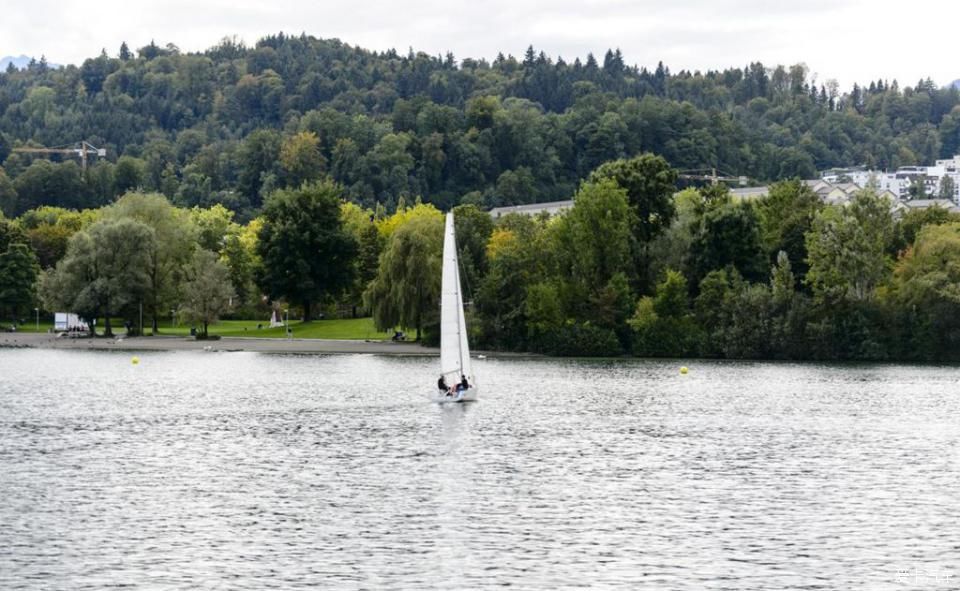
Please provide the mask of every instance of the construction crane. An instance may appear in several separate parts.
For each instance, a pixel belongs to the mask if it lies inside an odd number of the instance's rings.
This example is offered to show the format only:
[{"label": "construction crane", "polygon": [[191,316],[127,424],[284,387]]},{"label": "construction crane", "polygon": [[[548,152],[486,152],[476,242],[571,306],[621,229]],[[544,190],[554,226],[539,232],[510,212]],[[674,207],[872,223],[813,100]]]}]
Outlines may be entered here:
[{"label": "construction crane", "polygon": [[12,152],[28,153],[51,154],[59,154],[76,155],[80,157],[82,170],[86,172],[88,156],[106,157],[106,149],[97,148],[85,140],[71,146],[51,147],[21,147],[13,148]]},{"label": "construction crane", "polygon": [[691,180],[710,181],[711,185],[717,185],[719,181],[736,183],[740,186],[747,186],[747,176],[718,176],[716,168],[709,169],[686,170],[681,172],[678,176],[682,179]]}]

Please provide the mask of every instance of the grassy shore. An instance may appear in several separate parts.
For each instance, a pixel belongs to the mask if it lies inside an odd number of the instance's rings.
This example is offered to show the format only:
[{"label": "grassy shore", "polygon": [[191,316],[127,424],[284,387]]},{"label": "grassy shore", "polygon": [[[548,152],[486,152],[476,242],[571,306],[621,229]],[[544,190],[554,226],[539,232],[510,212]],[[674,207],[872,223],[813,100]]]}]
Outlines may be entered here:
[{"label": "grassy shore", "polygon": [[[388,340],[393,333],[376,331],[371,318],[316,320],[309,323],[291,320],[289,324],[294,338],[301,339],[375,340]],[[258,320],[225,320],[209,327],[210,335],[229,337],[285,338],[284,327],[268,328],[269,322]],[[168,320],[160,324],[158,334],[163,335],[188,336],[190,332],[190,325],[171,326]],[[35,322],[29,322],[17,327],[18,332],[38,332]],[[123,321],[117,319],[112,322],[115,334],[124,334]],[[48,332],[52,329],[53,323],[40,321],[39,332]],[[97,322],[98,333],[102,332],[103,320]],[[151,330],[145,326],[145,332],[149,335]],[[7,324],[0,324],[5,329]]]},{"label": "grassy shore", "polygon": [[[389,339],[392,333],[377,332],[371,318],[358,318],[356,319],[341,319],[317,320],[307,323],[291,320],[289,324],[294,338],[357,340],[382,340]],[[209,334],[230,337],[285,338],[284,327],[268,328],[269,322],[253,320],[230,320],[209,326]],[[190,326],[171,327],[169,325],[159,327],[159,335],[189,335]]]},{"label": "grassy shore", "polygon": [[[38,331],[36,323],[32,320],[16,327],[17,332],[26,332],[33,333],[38,332],[45,333],[51,331],[54,323],[41,320]],[[9,321],[0,321],[0,331],[7,332],[11,324]]]}]

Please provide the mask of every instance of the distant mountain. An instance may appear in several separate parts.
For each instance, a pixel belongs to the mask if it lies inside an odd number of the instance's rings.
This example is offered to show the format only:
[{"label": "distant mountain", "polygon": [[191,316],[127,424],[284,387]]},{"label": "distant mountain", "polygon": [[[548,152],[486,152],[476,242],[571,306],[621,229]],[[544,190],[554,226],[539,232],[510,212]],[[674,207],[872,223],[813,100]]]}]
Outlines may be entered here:
[{"label": "distant mountain", "polygon": [[[0,72],[5,71],[11,62],[18,69],[24,69],[30,62],[32,58],[29,56],[21,55],[17,57],[6,56],[0,59]],[[62,67],[58,64],[48,63],[48,67],[54,69]]]},{"label": "distant mountain", "polygon": [[0,71],[6,70],[11,61],[16,68],[21,69],[27,66],[31,58],[25,55],[21,55],[17,57],[6,56],[0,59]]}]

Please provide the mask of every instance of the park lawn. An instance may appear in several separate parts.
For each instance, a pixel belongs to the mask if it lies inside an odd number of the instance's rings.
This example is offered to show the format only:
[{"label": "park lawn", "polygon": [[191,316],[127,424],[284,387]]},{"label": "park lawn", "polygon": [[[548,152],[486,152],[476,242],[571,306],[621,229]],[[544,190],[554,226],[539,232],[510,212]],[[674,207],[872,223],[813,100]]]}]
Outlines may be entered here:
[{"label": "park lawn", "polygon": [[[293,338],[336,339],[341,340],[387,340],[392,336],[392,332],[379,332],[375,329],[372,318],[316,320],[305,324],[299,321],[290,320],[290,326],[293,331]],[[210,334],[231,337],[284,338],[284,327],[268,328],[269,322],[261,320],[223,320],[209,327]],[[190,325],[182,324],[171,328],[169,320],[160,323],[158,335],[190,336]],[[37,332],[36,322],[26,322],[16,328],[20,332]],[[124,335],[123,319],[113,319],[112,324],[115,335]],[[42,320],[39,325],[39,332],[52,332],[53,322]],[[103,334],[103,319],[97,321],[97,334]],[[8,324],[0,323],[0,329],[6,330]],[[144,326],[146,333],[150,334],[150,326]]]},{"label": "park lawn", "polygon": [[[39,331],[37,330],[35,321],[31,320],[22,324],[17,325],[17,332],[49,332],[53,326],[53,322],[40,321],[39,326]],[[0,330],[5,331],[8,329],[11,323],[9,321],[0,322]]]},{"label": "park lawn", "polygon": [[[385,340],[391,337],[393,333],[376,331],[372,318],[359,318],[355,319],[341,319],[315,320],[309,323],[291,320],[289,324],[294,338],[335,339],[348,340]],[[268,328],[269,322],[261,320],[224,320],[209,326],[210,335],[229,337],[285,338],[284,327]],[[173,328],[160,324],[159,335],[189,335],[190,326],[182,325]],[[262,328],[258,329],[259,324]]]}]

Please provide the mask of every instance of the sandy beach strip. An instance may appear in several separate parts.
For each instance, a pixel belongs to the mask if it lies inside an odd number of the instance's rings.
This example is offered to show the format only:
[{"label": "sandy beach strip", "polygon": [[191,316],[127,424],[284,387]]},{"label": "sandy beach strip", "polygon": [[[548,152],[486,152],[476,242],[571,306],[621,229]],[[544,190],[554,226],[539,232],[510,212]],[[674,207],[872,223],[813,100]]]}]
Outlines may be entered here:
[{"label": "sandy beach strip", "polygon": [[22,347],[56,349],[94,350],[165,351],[219,351],[226,352],[241,351],[271,353],[375,354],[380,355],[413,356],[439,356],[439,349],[406,342],[314,339],[289,339],[238,337],[225,337],[218,340],[199,341],[184,337],[170,336],[119,338],[79,338],[59,337],[55,334],[18,332],[14,333],[0,333],[0,348],[18,348]]}]

